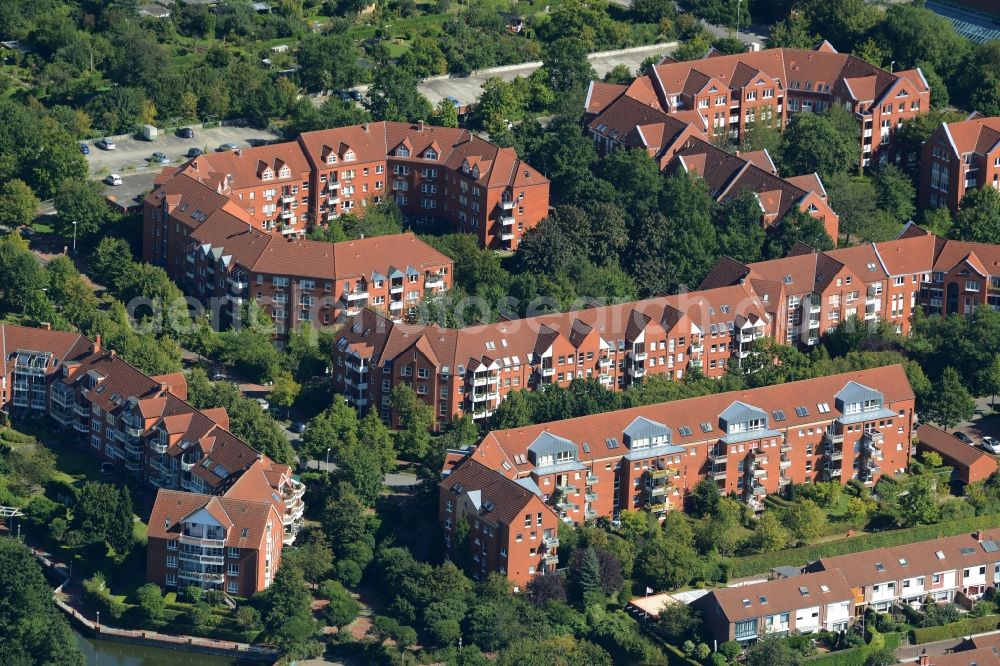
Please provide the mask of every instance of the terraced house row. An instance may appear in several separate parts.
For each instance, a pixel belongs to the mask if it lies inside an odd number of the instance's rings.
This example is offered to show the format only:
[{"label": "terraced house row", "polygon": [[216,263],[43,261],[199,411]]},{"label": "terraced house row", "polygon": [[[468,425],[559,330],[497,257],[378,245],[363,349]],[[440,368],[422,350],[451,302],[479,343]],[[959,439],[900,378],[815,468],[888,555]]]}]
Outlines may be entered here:
[{"label": "terraced house row", "polygon": [[762,299],[775,304],[775,340],[811,346],[818,344],[822,336],[844,321],[855,318],[868,322],[887,321],[900,333],[909,334],[911,316],[919,306],[929,315],[971,314],[976,307],[985,306],[1000,310],[1000,246],[947,239],[933,235],[911,223],[907,225],[896,240],[862,245],[821,252],[802,244],[796,245],[788,258],[745,264],[723,257],[702,282],[701,288],[717,288],[724,285],[745,284]]},{"label": "terraced house row", "polygon": [[784,129],[797,113],[820,112],[833,105],[843,106],[859,119],[858,162],[859,167],[890,160],[894,133],[903,122],[930,110],[930,88],[920,69],[888,72],[851,55],[839,53],[825,40],[815,50],[782,48],[728,55],[711,50],[700,60],[677,62],[667,57],[629,85],[592,82],[585,104],[585,125],[599,150],[606,152],[622,146],[645,149],[665,167],[691,138],[738,137],[757,122]]},{"label": "terraced house row", "polygon": [[195,162],[161,178],[156,188],[145,198],[143,260],[162,266],[186,292],[210,306],[221,328],[235,319],[244,303],[253,299],[271,316],[279,339],[301,324],[332,325],[342,316],[369,306],[397,320],[412,312],[427,295],[445,291],[452,285],[452,260],[408,233],[334,243],[280,237],[256,226],[252,214],[235,204],[233,198],[198,176]]},{"label": "terraced house row", "polygon": [[[159,524],[149,523],[149,579],[169,587],[194,584],[247,596],[269,585],[279,563],[281,546],[293,543],[302,521],[305,486],[292,476],[289,466],[276,463],[231,433],[225,409],[198,410],[186,401],[187,387],[182,373],[148,377],[108,349],[77,334],[6,325],[0,327],[0,349],[4,359],[0,374],[0,408],[16,417],[49,417],[65,429],[77,432],[81,451],[114,464],[158,489],[154,518],[171,502],[223,506],[230,515],[231,528],[242,534],[251,514],[261,518],[254,540],[247,535],[231,553],[233,567],[223,571],[219,546],[187,530],[182,538],[157,538]],[[177,526],[187,514],[172,521]]]},{"label": "terraced house row", "polygon": [[[682,509],[686,494],[702,479],[713,479],[722,494],[734,494],[759,512],[767,495],[781,492],[790,484],[857,479],[870,487],[883,475],[901,472],[910,461],[915,397],[901,365],[873,369],[736,392],[723,393],[488,433],[469,453],[449,462],[441,488],[440,518],[448,539],[454,540],[456,507],[467,517],[474,513],[497,534],[494,540],[471,541],[474,549],[484,543],[487,570],[501,571],[520,583],[551,564],[545,537],[556,538],[559,522],[578,524],[601,517],[614,518],[623,510],[647,509],[655,514]],[[515,516],[500,527],[491,522],[496,516]],[[516,568],[502,554],[520,553]],[[534,507],[522,526],[519,519],[529,505]],[[502,505],[513,501],[517,510]]]},{"label": "terraced house row", "polygon": [[163,172],[163,180],[183,174],[207,185],[230,202],[229,210],[242,209],[250,227],[278,237],[301,238],[309,227],[324,225],[346,213],[363,215],[367,206],[391,199],[397,203],[407,219],[416,223],[443,221],[456,231],[474,234],[485,247],[515,250],[522,236],[548,214],[548,179],[519,159],[513,149],[496,146],[465,130],[418,124],[378,122],[303,133],[296,141],[198,156],[183,165]]},{"label": "terraced house row", "polygon": [[365,309],[341,332],[334,351],[334,384],[352,405],[363,410],[377,409],[384,420],[391,420],[390,396],[394,386],[410,385],[419,397],[432,407],[438,423],[467,413],[477,420],[489,417],[510,392],[553,385],[566,386],[576,378],[593,378],[610,390],[621,390],[651,375],[681,380],[694,368],[714,378],[723,375],[728,364],[746,356],[754,339],[773,335],[773,319],[767,299],[760,299],[744,284],[665,297],[456,329],[395,322],[378,313]]},{"label": "terraced house row", "polygon": [[714,590],[694,601],[692,605],[700,610],[708,638],[721,642],[735,639],[746,646],[764,635],[808,634],[822,630],[837,631],[845,629],[869,608],[885,612],[895,605],[921,606],[926,603],[955,603],[968,607],[983,596],[987,588],[1000,585],[1000,530],[991,530],[820,559],[799,570],[783,566],[781,578],[755,584]]}]

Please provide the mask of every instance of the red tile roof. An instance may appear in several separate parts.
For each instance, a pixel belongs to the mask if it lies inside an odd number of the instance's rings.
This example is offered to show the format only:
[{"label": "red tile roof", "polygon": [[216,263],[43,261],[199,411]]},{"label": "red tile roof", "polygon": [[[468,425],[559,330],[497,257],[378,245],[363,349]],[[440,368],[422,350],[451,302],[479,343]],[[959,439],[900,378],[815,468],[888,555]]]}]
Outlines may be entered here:
[{"label": "red tile roof", "polygon": [[968,467],[985,463],[988,468],[994,471],[998,468],[997,460],[975,446],[965,443],[954,436],[932,425],[924,423],[918,427],[916,434],[919,439],[921,447],[925,447],[942,455],[948,465],[957,463]]},{"label": "red tile roof", "polygon": [[850,586],[839,571],[823,571],[757,583],[712,590],[709,594],[716,602],[729,623],[811,607],[853,600],[854,596]]},{"label": "red tile roof", "polygon": [[184,519],[202,509],[207,511],[227,529],[226,546],[239,548],[259,547],[265,542],[267,521],[271,519],[275,537],[279,539],[282,527],[280,512],[269,502],[222,497],[160,489],[157,494],[150,517],[148,531],[148,538],[175,539],[182,533]]}]

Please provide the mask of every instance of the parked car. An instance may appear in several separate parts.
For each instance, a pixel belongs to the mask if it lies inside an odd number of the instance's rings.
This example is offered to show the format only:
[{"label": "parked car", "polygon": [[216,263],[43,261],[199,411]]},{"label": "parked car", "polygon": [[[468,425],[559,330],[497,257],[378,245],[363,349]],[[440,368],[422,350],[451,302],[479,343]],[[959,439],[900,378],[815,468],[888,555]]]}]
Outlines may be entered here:
[{"label": "parked car", "polygon": [[221,372],[216,372],[210,377],[214,381],[224,381],[229,379],[228,375]]},{"label": "parked car", "polygon": [[104,180],[105,183],[112,186],[119,186],[123,184],[122,177],[118,174],[109,174]]},{"label": "parked car", "polygon": [[97,146],[105,150],[116,150],[116,145],[114,140],[108,137],[104,137],[96,143]]},{"label": "parked car", "polygon": [[229,152],[234,151],[238,149],[238,145],[231,143],[224,143],[217,148],[217,152]]},{"label": "parked car", "polygon": [[982,440],[981,445],[984,450],[995,455],[1000,455],[1000,441],[990,436],[985,436]]},{"label": "parked car", "polygon": [[81,143],[80,146],[81,153],[84,155],[89,155],[90,153],[90,149],[88,145],[84,143]]},{"label": "parked car", "polygon": [[974,442],[970,436],[963,432],[958,431],[953,434],[956,438],[965,443],[970,445],[974,445]]},{"label": "parked car", "polygon": [[263,398],[257,398],[256,401],[264,411],[269,410],[270,406],[268,402],[268,401]]},{"label": "parked car", "polygon": [[303,422],[296,422],[290,427],[290,431],[297,434],[303,434],[306,430],[306,424]]},{"label": "parked car", "polygon": [[203,151],[199,148],[195,147],[191,147],[186,153],[186,157],[193,158],[202,155]]},{"label": "parked car", "polygon": [[150,159],[153,162],[162,164],[171,162],[168,156],[161,152],[158,151],[153,153]]},{"label": "parked car", "polygon": [[187,127],[179,129],[177,133],[178,137],[187,139],[194,138],[194,132],[192,128]]}]

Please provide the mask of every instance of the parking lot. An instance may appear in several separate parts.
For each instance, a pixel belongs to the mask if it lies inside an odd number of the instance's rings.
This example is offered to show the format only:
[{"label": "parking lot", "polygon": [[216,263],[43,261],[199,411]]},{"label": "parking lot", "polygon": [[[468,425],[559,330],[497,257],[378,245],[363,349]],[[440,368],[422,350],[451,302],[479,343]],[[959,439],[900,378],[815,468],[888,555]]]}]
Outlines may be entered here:
[{"label": "parking lot", "polygon": [[997,412],[993,412],[992,401],[990,397],[976,399],[976,413],[971,421],[959,423],[952,432],[961,432],[967,434],[973,441],[975,446],[981,449],[980,443],[984,436],[990,436],[1000,440],[1000,398],[997,403]]},{"label": "parking lot", "polygon": [[116,139],[116,150],[106,150],[96,147],[95,142],[87,142],[91,152],[87,157],[92,178],[102,178],[111,173],[118,173],[124,176],[141,172],[156,173],[165,165],[148,162],[153,152],[161,152],[167,155],[171,164],[182,163],[189,148],[196,147],[211,153],[221,144],[231,143],[241,147],[248,147],[251,141],[273,141],[279,138],[267,131],[246,127],[223,126],[207,129],[195,128],[195,136],[190,139],[184,139],[172,134],[161,133],[153,142],[129,137]]}]

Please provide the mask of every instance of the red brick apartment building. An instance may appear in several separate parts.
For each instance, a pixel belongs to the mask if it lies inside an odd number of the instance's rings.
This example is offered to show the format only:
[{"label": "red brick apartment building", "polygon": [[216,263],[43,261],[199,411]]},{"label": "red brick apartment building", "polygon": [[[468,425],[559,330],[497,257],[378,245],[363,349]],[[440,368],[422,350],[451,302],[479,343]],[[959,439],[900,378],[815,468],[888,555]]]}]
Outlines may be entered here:
[{"label": "red brick apartment building", "polygon": [[523,235],[548,214],[549,180],[519,159],[513,149],[498,147],[464,130],[419,124],[380,122],[304,133],[296,141],[199,156],[176,169],[165,170],[158,184],[184,173],[221,196],[248,215],[247,225],[270,235],[300,239],[310,226],[322,226],[345,213],[363,214],[365,207],[392,197],[409,220],[417,224],[445,220],[455,231],[473,233],[483,246],[514,251]]},{"label": "red brick apartment building", "polygon": [[866,321],[889,320],[901,334],[908,334],[913,313],[920,306],[929,315],[971,314],[976,307],[987,306],[1000,310],[1000,247],[988,244],[951,240],[933,235],[910,223],[896,240],[821,252],[799,243],[786,258],[744,265],[726,257],[720,260],[701,284],[701,289],[716,288],[724,285],[745,284],[771,307],[775,304],[775,330],[779,341],[812,346],[842,321],[856,317]]},{"label": "red brick apartment building", "polygon": [[804,574],[741,586],[715,589],[690,604],[701,612],[704,633],[718,644],[734,639],[745,646],[764,635],[812,634],[821,631],[839,632],[847,629],[854,618],[854,593],[841,572],[835,570]]},{"label": "red brick apartment building", "polygon": [[[78,433],[81,450],[125,469],[129,473],[160,489],[212,495],[234,502],[266,503],[274,513],[273,534],[279,545],[293,543],[302,521],[305,486],[291,475],[291,468],[274,462],[228,431],[228,416],[224,409],[198,410],[186,402],[187,386],[182,373],[149,377],[124,361],[121,357],[80,335],[15,326],[0,326],[0,345],[4,361],[0,383],[4,389],[0,408],[16,418],[45,416]],[[248,579],[241,579],[239,594],[252,592]],[[190,494],[175,491],[171,496]]]},{"label": "red brick apartment building", "polygon": [[623,510],[647,509],[655,513],[682,509],[685,495],[703,478],[713,479],[723,494],[733,493],[760,511],[764,496],[781,492],[789,483],[858,479],[870,486],[884,473],[901,472],[909,462],[914,396],[901,366],[891,366],[742,391],[723,393],[488,433],[468,456],[513,480],[530,479],[564,522],[579,524],[598,517],[613,517]]},{"label": "red brick apartment building", "polygon": [[149,522],[147,552],[147,580],[168,588],[183,588],[191,584],[206,589],[217,589],[236,596],[247,597],[270,586],[280,563],[282,551],[281,516],[272,503],[165,490],[159,490]]},{"label": "red brick apartment building", "polygon": [[968,190],[985,187],[1000,188],[1000,117],[984,117],[973,114],[963,122],[944,123],[924,142],[920,174],[919,202],[922,208],[948,207],[955,214]]},{"label": "red brick apartment building", "polygon": [[555,385],[566,386],[575,378],[593,377],[610,390],[620,390],[650,375],[681,379],[693,368],[713,377],[721,376],[732,357],[743,358],[755,338],[774,335],[772,315],[765,303],[742,284],[679,295],[456,329],[391,322],[380,314],[365,310],[343,329],[334,351],[334,384],[352,405],[362,409],[377,408],[384,419],[390,420],[390,394],[395,385],[408,384],[434,411],[438,422],[466,414],[477,420],[488,417],[511,391]]},{"label": "red brick apartment building", "polygon": [[[467,548],[473,569],[470,574],[478,580],[484,580],[491,571],[508,577],[519,588],[525,586],[534,575],[554,571],[558,561],[557,550],[559,544],[557,534],[559,520],[553,510],[541,500],[539,491],[530,479],[513,480],[471,459],[466,459],[445,477],[440,486],[439,517],[444,530],[446,553],[454,559],[459,548]],[[468,525],[468,544],[457,543],[456,530],[463,519]]]},{"label": "red brick apartment building", "polygon": [[711,49],[702,60],[676,62],[666,58],[628,86],[593,82],[585,102],[585,125],[600,151],[609,151],[619,146],[644,147],[665,166],[689,137],[726,134],[736,138],[752,122],[767,122],[784,129],[795,113],[821,111],[836,103],[855,113],[859,120],[858,163],[862,166],[888,160],[893,132],[906,120],[929,110],[930,88],[919,69],[889,73],[849,54],[840,54],[826,41],[813,50],[797,49],[772,49],[725,56]]},{"label": "red brick apartment building", "polygon": [[196,160],[161,182],[145,199],[143,260],[159,265],[190,294],[204,300],[215,299],[222,317],[232,317],[247,299],[255,299],[272,317],[278,337],[306,321],[320,326],[334,324],[342,314],[352,314],[367,306],[379,310],[396,319],[410,314],[425,295],[446,291],[452,285],[452,260],[408,233],[335,243],[287,238],[256,228],[252,214],[234,203],[234,198],[220,193],[195,173]]}]

